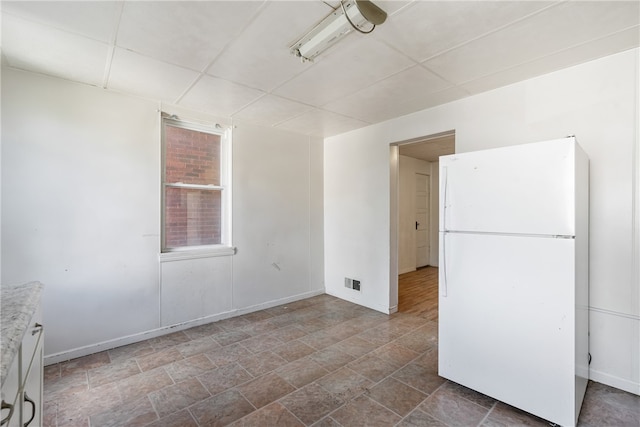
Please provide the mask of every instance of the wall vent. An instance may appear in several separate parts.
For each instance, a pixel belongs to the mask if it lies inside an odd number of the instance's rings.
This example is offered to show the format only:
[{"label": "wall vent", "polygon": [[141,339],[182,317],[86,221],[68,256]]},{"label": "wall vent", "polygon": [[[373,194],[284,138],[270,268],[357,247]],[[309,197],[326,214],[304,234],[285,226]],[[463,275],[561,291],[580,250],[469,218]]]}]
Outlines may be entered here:
[{"label": "wall vent", "polygon": [[353,290],[360,291],[361,289],[361,282],[358,280],[350,278],[345,278],[345,287],[351,289],[355,289]]}]

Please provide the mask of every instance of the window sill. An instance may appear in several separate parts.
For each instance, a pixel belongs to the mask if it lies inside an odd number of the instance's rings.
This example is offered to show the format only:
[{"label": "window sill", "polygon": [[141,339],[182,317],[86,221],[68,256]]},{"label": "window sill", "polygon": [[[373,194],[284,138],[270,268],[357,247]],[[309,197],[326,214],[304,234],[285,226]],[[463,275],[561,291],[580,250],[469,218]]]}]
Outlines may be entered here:
[{"label": "window sill", "polygon": [[223,256],[233,256],[236,252],[236,248],[228,246],[219,246],[203,249],[186,249],[160,253],[159,256],[159,260],[161,263],[185,260],[216,257]]}]

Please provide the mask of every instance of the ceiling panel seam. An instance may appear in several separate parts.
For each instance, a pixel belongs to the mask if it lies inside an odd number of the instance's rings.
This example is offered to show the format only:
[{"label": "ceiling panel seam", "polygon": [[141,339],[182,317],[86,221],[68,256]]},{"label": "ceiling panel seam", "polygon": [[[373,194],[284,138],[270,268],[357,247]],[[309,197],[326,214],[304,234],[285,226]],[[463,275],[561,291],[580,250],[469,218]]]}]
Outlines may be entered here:
[{"label": "ceiling panel seam", "polygon": [[[618,31],[615,31],[604,36],[597,37],[545,54],[510,66],[472,79],[466,80],[455,85],[460,87],[464,85],[511,70],[528,64],[572,50],[578,47],[591,44],[596,41],[605,39],[612,36],[634,29],[640,30],[640,25],[634,25]],[[573,65],[590,61],[595,58],[587,58],[578,63],[572,61]],[[556,70],[545,69],[541,74],[547,74]],[[630,50],[633,47],[629,47]],[[565,68],[561,66],[560,68]]]},{"label": "ceiling panel seam", "polygon": [[195,86],[205,75],[215,78],[219,78],[241,86],[247,87],[253,89],[257,89],[242,84],[213,75],[208,74],[207,72],[212,66],[234,42],[257,18],[267,6],[268,0],[263,0],[262,3],[236,34],[232,37],[211,61],[201,70],[196,70],[199,74],[196,78],[173,102],[177,105]]},{"label": "ceiling panel seam", "polygon": [[557,7],[562,4],[569,2],[571,0],[564,0],[552,4],[530,13],[501,26],[500,26],[464,41],[453,46],[438,52],[423,59],[419,60],[420,64],[426,62],[452,51],[471,43],[503,30],[553,8]]},{"label": "ceiling panel seam", "polygon": [[102,86],[105,90],[108,86],[110,75],[111,69],[117,43],[117,38],[124,6],[124,2],[118,2],[117,5],[118,10],[117,11],[115,21],[115,26],[111,38],[109,50],[107,54],[107,58],[103,77]]}]

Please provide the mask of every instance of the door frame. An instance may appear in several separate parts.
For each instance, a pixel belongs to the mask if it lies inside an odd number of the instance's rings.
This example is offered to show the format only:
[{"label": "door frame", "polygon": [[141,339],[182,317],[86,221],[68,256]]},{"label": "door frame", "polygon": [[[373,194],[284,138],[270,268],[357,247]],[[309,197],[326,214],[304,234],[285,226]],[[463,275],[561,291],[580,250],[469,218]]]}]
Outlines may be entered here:
[{"label": "door frame", "polygon": [[418,143],[426,143],[439,138],[450,136],[454,136],[454,154],[455,152],[455,129],[445,131],[424,136],[395,142],[390,142],[389,146],[390,194],[390,210],[389,214],[390,222],[390,250],[389,281],[389,314],[397,313],[398,307],[398,230],[399,208],[399,145]]},{"label": "door frame", "polygon": [[[426,213],[426,223],[425,227],[426,235],[427,257],[427,261],[425,265],[419,267],[418,257],[417,240],[418,242],[417,233],[415,239],[415,249],[416,263],[415,267],[416,269],[430,265],[431,251],[431,226],[432,222],[431,215],[431,185],[432,183],[431,176],[432,172],[427,174],[419,172],[414,172],[414,176],[421,175],[426,177],[427,182]],[[417,218],[418,212],[417,203],[414,207],[414,213]],[[414,199],[417,195],[417,186],[414,192]],[[415,231],[418,231],[417,227]]]}]

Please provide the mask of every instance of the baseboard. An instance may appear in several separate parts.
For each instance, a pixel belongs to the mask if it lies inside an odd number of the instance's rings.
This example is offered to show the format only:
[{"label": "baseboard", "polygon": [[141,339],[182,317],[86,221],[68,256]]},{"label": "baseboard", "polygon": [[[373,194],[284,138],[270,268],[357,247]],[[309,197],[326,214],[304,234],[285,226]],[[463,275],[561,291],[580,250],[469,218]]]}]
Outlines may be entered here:
[{"label": "baseboard", "polygon": [[640,383],[636,383],[622,378],[617,377],[601,372],[590,369],[590,380],[610,386],[618,389],[623,390],[636,395],[640,395]]},{"label": "baseboard", "polygon": [[590,379],[640,396],[640,378],[638,377],[640,344],[638,340],[640,339],[640,316],[634,313],[628,313],[595,307],[589,307],[590,352],[593,358],[590,368]]},{"label": "baseboard", "polygon": [[325,289],[317,289],[319,290],[310,291],[305,293],[268,302],[254,305],[249,307],[238,309],[236,310],[237,314],[236,315],[248,314],[249,313],[266,309],[285,304],[304,299],[323,294],[325,293]]},{"label": "baseboard", "polygon": [[[325,291],[327,294],[346,301],[380,312],[386,314],[392,314],[392,308],[370,304],[365,304],[361,301],[355,298],[351,298],[347,295],[335,293],[329,291]],[[397,312],[397,305],[396,307],[395,307]],[[359,292],[354,292],[357,293]]]},{"label": "baseboard", "polygon": [[118,338],[65,351],[49,355],[44,355],[44,364],[45,366],[77,358],[142,341],[175,332],[245,314],[289,303],[319,295],[324,294],[324,289],[321,289],[300,294],[251,306],[233,310],[184,322]]},{"label": "baseboard", "polygon": [[49,355],[44,355],[44,362],[45,366],[77,358],[142,341],[175,332],[191,328],[192,327],[214,322],[239,315],[237,310],[230,311],[177,324],[146,331],[139,333],[77,348]]},{"label": "baseboard", "polygon": [[400,269],[398,272],[398,275],[407,273],[411,272],[416,271],[416,268],[407,267],[407,268]]}]

